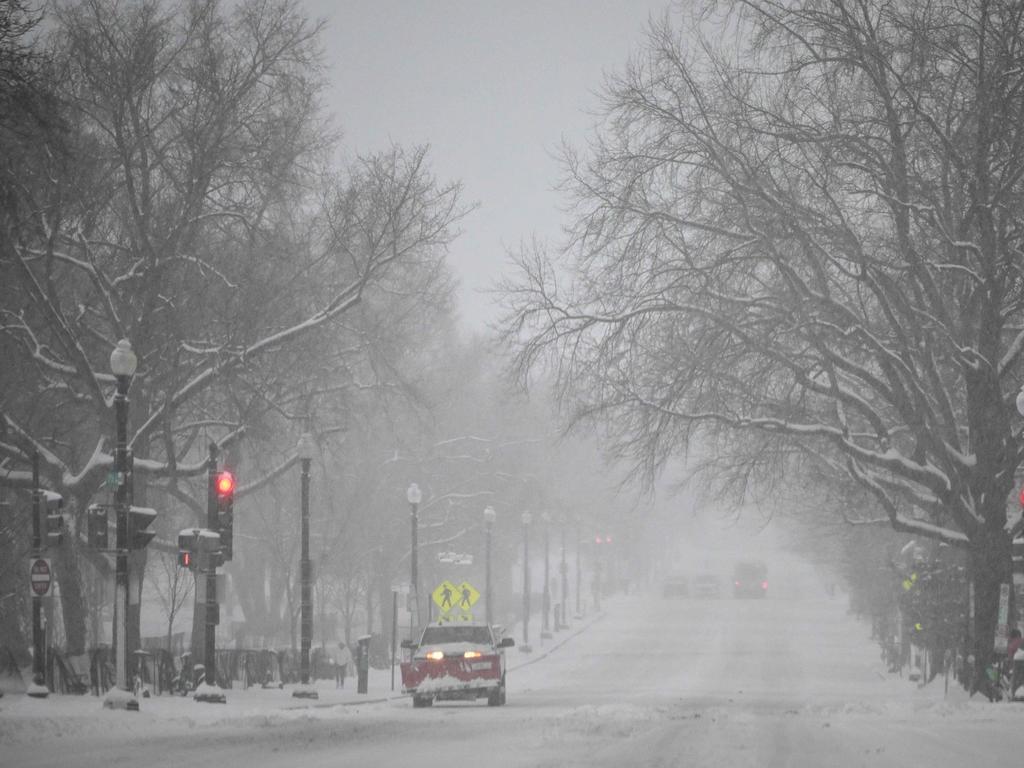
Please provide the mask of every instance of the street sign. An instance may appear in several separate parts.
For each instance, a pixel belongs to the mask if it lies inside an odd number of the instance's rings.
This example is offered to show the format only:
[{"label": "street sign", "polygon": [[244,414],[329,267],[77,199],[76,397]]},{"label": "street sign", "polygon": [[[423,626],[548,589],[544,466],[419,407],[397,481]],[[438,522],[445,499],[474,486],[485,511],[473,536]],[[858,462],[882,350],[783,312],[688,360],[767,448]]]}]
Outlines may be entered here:
[{"label": "street sign", "polygon": [[50,594],[52,583],[52,573],[50,560],[47,558],[36,558],[31,561],[30,570],[30,580],[31,594],[34,596],[45,596]]},{"label": "street sign", "polygon": [[460,589],[449,581],[445,580],[435,588],[431,595],[432,599],[439,608],[442,614],[446,614],[455,608],[459,590]]},{"label": "street sign", "polygon": [[480,598],[480,594],[468,581],[463,581],[459,588],[458,605],[459,609],[465,613],[469,612],[472,607]]}]

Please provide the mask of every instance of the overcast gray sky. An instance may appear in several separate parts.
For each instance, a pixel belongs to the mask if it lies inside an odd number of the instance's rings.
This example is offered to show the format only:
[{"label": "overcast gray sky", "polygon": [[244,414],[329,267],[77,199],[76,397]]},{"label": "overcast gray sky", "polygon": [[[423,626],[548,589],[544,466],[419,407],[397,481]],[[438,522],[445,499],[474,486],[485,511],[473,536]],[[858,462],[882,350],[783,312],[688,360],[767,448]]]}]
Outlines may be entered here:
[{"label": "overcast gray sky", "polygon": [[468,329],[480,328],[497,317],[491,297],[482,293],[505,267],[506,249],[535,234],[548,240],[559,237],[559,197],[552,191],[559,169],[552,156],[563,136],[578,144],[585,138],[604,72],[619,71],[642,38],[650,14],[660,15],[667,0],[303,0],[311,16],[328,19],[327,52],[331,68],[328,107],[343,132],[346,149],[353,154],[383,149],[392,141],[405,145],[430,143],[433,171],[442,180],[459,179],[464,183],[466,199],[481,205],[466,221],[450,262],[461,283],[460,311]]}]

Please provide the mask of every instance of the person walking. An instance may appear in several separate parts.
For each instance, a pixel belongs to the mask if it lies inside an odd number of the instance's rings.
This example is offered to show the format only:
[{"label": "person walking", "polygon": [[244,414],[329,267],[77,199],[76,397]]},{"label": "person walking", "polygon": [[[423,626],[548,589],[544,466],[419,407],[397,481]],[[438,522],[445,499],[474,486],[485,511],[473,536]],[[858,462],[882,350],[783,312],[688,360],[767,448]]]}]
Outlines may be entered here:
[{"label": "person walking", "polygon": [[350,650],[344,641],[339,642],[339,652],[337,657],[335,666],[336,674],[336,688],[343,688],[347,670],[352,661],[352,656]]}]

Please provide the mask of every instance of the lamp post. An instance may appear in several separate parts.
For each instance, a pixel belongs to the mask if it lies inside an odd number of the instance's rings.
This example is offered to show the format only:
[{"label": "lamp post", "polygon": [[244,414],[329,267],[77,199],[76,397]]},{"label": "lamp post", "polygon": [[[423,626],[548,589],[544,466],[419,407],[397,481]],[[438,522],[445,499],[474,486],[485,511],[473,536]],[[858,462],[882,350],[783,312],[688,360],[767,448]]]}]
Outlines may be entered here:
[{"label": "lamp post", "polygon": [[529,653],[532,649],[529,643],[530,593],[529,550],[529,527],[532,517],[530,512],[524,511],[521,516],[523,531],[523,641],[520,647],[521,652]]},{"label": "lamp post", "polygon": [[581,565],[581,534],[579,517],[576,517],[574,521],[575,527],[574,527],[576,543],[576,597],[575,616],[582,617],[581,594],[582,574]]},{"label": "lamp post", "polygon": [[310,685],[310,651],[312,636],[312,620],[311,565],[309,553],[309,495],[310,465],[315,453],[316,447],[311,434],[307,432],[302,434],[297,446],[297,455],[301,463],[301,597],[300,684],[293,692],[293,697],[306,698],[319,698],[316,689]]},{"label": "lamp post", "polygon": [[138,710],[138,701],[129,689],[127,667],[127,630],[128,592],[128,521],[132,479],[128,458],[128,391],[137,366],[137,358],[128,339],[121,339],[111,353],[110,366],[116,381],[116,390],[114,398],[116,429],[116,443],[114,461],[116,484],[114,499],[116,527],[115,548],[115,688],[110,691],[104,701],[104,707],[112,709]]},{"label": "lamp post", "polygon": [[567,620],[568,596],[569,589],[568,582],[568,567],[566,547],[566,531],[564,519],[562,520],[560,528],[561,540],[561,560],[560,565],[561,587],[561,607],[559,613],[560,628],[568,628],[569,624]]},{"label": "lamp post", "polygon": [[411,602],[410,619],[410,639],[413,639],[415,628],[419,626],[418,581],[418,507],[422,499],[422,493],[417,483],[413,482],[407,489],[407,499],[410,505],[411,549],[410,557],[411,569],[410,598]]},{"label": "lamp post", "polygon": [[549,618],[551,604],[550,583],[550,535],[550,516],[547,512],[543,512],[541,517],[544,527],[544,581],[542,595],[542,625],[541,638],[546,639],[551,637]]},{"label": "lamp post", "polygon": [[484,515],[486,534],[486,550],[485,554],[486,568],[485,591],[485,610],[486,622],[490,627],[493,622],[492,599],[492,567],[491,563],[492,541],[492,531],[496,516],[496,512],[490,505],[484,509]]}]

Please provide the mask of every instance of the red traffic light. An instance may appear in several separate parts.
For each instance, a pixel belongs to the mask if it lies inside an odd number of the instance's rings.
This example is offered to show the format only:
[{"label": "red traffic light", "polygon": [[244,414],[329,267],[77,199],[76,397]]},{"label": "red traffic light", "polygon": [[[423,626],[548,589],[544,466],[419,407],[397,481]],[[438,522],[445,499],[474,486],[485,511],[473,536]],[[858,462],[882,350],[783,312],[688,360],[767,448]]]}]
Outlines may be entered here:
[{"label": "red traffic light", "polygon": [[179,566],[185,568],[190,568],[192,564],[192,555],[190,551],[180,551],[178,561]]},{"label": "red traffic light", "polygon": [[217,475],[215,486],[219,496],[228,496],[234,493],[235,485],[235,479],[231,472],[223,471]]}]

